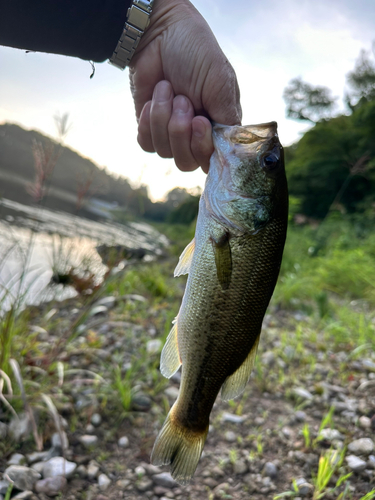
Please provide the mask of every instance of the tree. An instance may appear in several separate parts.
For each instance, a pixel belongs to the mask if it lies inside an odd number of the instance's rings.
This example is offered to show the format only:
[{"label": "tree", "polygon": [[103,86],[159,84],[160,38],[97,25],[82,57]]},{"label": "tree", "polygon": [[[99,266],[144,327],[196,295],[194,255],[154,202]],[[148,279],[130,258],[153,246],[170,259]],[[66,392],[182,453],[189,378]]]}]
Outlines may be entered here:
[{"label": "tree", "polygon": [[[349,107],[353,110],[358,105],[375,99],[375,60],[371,60],[371,53],[365,50],[361,50],[360,54],[355,64],[355,69],[347,74],[347,82],[351,90],[346,95],[346,100]],[[373,56],[375,56],[375,41],[373,44]]]},{"label": "tree", "polygon": [[336,98],[331,95],[331,91],[327,87],[321,86],[314,86],[305,82],[299,77],[291,80],[284,91],[283,96],[287,106],[287,116],[294,119],[300,120],[304,120],[316,123],[324,118],[330,118],[335,105]]}]

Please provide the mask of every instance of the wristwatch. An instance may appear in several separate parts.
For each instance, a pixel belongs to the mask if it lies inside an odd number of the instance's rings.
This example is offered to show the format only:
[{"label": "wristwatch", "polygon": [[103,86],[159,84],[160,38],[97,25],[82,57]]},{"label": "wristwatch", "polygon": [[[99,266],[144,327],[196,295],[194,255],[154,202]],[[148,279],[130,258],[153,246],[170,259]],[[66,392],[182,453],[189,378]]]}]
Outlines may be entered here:
[{"label": "wristwatch", "polygon": [[127,19],[121,36],[118,42],[115,50],[108,62],[122,70],[128,65],[136,49],[143,34],[150,22],[150,17],[152,10],[154,0],[133,0],[132,3],[127,12]]}]

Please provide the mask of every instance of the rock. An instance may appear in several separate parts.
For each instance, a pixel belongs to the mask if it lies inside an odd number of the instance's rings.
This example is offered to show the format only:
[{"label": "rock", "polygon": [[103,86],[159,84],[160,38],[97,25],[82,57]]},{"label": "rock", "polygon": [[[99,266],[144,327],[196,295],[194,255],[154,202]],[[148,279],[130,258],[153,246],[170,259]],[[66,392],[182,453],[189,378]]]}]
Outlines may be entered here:
[{"label": "rock", "polygon": [[268,366],[270,366],[274,364],[276,357],[275,359],[275,355],[273,351],[267,351],[263,353],[261,357],[262,361],[262,363]]},{"label": "rock", "polygon": [[221,417],[222,422],[228,422],[237,424],[241,424],[242,423],[246,420],[247,416],[244,415],[242,416],[237,415],[225,412],[222,415],[222,419]]},{"label": "rock", "polygon": [[306,421],[306,417],[307,417],[305,412],[303,411],[297,410],[294,415],[297,422],[302,422]]},{"label": "rock", "polygon": [[141,477],[145,475],[146,473],[146,471],[144,467],[142,466],[138,466],[134,469],[134,473],[139,477]]},{"label": "rock", "polygon": [[8,467],[9,466],[12,465],[23,465],[26,463],[26,459],[24,455],[17,453],[13,453],[10,458],[7,462]]},{"label": "rock", "polygon": [[29,416],[27,414],[21,413],[18,418],[13,417],[9,425],[9,432],[12,436],[15,441],[18,442],[29,436],[32,430]]},{"label": "rock", "polygon": [[88,434],[93,434],[95,432],[95,428],[90,422],[86,427],[85,432]]},{"label": "rock", "polygon": [[0,480],[0,493],[1,495],[5,495],[6,494],[10,484],[11,484],[8,480],[4,479],[2,480]]},{"label": "rock", "polygon": [[239,459],[241,460],[236,460],[234,464],[233,465],[233,472],[236,474],[243,474],[247,472],[248,471],[248,467],[244,460],[243,460]]},{"label": "rock", "polygon": [[149,397],[145,395],[141,394],[137,394],[139,395],[135,395],[132,401],[132,409],[136,410],[137,411],[141,411],[145,412],[150,410],[151,406],[151,401]]},{"label": "rock", "polygon": [[129,446],[129,440],[127,436],[123,436],[119,438],[118,442],[118,446],[125,448]]},{"label": "rock", "polygon": [[171,489],[172,488],[178,487],[179,485],[172,477],[170,473],[164,472],[163,473],[157,474],[152,477],[152,480],[156,485]]},{"label": "rock", "polygon": [[13,481],[15,487],[20,490],[32,490],[35,483],[41,477],[39,473],[33,469],[30,469],[27,467],[19,465],[12,465],[5,470],[5,474]]},{"label": "rock", "polygon": [[345,458],[347,462],[350,469],[355,472],[360,472],[366,469],[367,465],[365,461],[354,455],[350,455]]},{"label": "rock", "polygon": [[330,441],[334,440],[338,440],[343,441],[344,437],[338,430],[329,428],[323,428],[318,435],[319,438],[324,439]]},{"label": "rock", "polygon": [[225,437],[226,441],[231,442],[232,442],[236,441],[237,437],[236,433],[235,433],[232,431],[226,431],[225,433]]},{"label": "rock", "polygon": [[51,441],[52,447],[58,450],[67,450],[69,446],[69,443],[67,435],[65,431],[62,431],[61,434],[57,432],[52,435]]},{"label": "rock", "polygon": [[91,447],[97,444],[98,440],[98,437],[95,435],[91,435],[87,434],[79,437],[79,441],[83,446],[87,447]]},{"label": "rock", "polygon": [[59,476],[64,476],[69,478],[75,471],[77,467],[76,463],[68,461],[62,457],[55,457],[45,462],[43,470],[43,474],[44,478]]},{"label": "rock", "polygon": [[360,427],[364,428],[365,429],[370,429],[371,427],[371,419],[365,416],[361,416],[359,419],[359,423]]},{"label": "rock", "polygon": [[106,491],[111,483],[111,482],[110,478],[105,474],[103,474],[103,473],[99,475],[98,480],[99,489],[102,491]]},{"label": "rock", "polygon": [[36,462],[30,466],[31,468],[35,470],[40,474],[41,474],[42,476],[45,463],[44,461],[40,462]]},{"label": "rock", "polygon": [[277,467],[271,462],[266,462],[266,464],[265,464],[262,472],[263,474],[264,475],[271,478],[271,479],[275,479],[277,477],[278,471]]},{"label": "rock", "polygon": [[36,462],[40,462],[46,460],[48,456],[48,452],[46,451],[42,452],[34,452],[26,455],[26,457],[28,464],[33,464]]},{"label": "rock", "polygon": [[77,467],[76,471],[80,477],[80,478],[85,479],[88,475],[86,467],[82,464]]},{"label": "rock", "polygon": [[375,457],[374,455],[370,455],[368,458],[367,465],[370,469],[375,469]]},{"label": "rock", "polygon": [[116,482],[116,486],[121,489],[123,490],[124,489],[131,484],[131,481],[127,479],[121,479]]},{"label": "rock", "polygon": [[117,298],[113,296],[108,296],[100,299],[94,303],[94,307],[99,306],[104,306],[108,309],[111,309],[116,306]]},{"label": "rock", "polygon": [[288,427],[286,426],[284,427],[283,427],[281,431],[284,437],[288,439],[291,439],[293,435],[293,431]]},{"label": "rock", "polygon": [[108,308],[104,305],[100,305],[92,308],[89,312],[87,316],[88,318],[99,315],[106,315],[108,312]]},{"label": "rock", "polygon": [[100,426],[100,425],[102,422],[102,418],[100,414],[98,413],[94,413],[91,418],[91,424],[96,427]]},{"label": "rock", "polygon": [[91,480],[97,477],[98,474],[100,469],[99,465],[94,461],[90,461],[87,467],[87,475],[90,480]]},{"label": "rock", "polygon": [[67,484],[67,479],[62,476],[55,476],[53,477],[49,477],[38,481],[35,485],[35,491],[39,493],[43,493],[51,497],[56,496],[66,488]]},{"label": "rock", "polygon": [[361,438],[351,442],[348,446],[348,450],[354,454],[362,454],[369,455],[374,449],[374,442],[369,438]]},{"label": "rock", "polygon": [[1,422],[0,423],[0,440],[2,440],[6,438],[8,431],[8,427],[5,423]]},{"label": "rock", "polygon": [[[303,478],[300,478],[296,480],[296,483],[298,487],[298,493],[303,497],[310,495],[310,494],[314,489],[314,487]],[[292,487],[293,489],[293,484]]]},{"label": "rock", "polygon": [[152,489],[153,483],[154,482],[150,479],[146,477],[144,477],[137,481],[136,486],[137,490],[141,492],[144,492],[149,490]]},{"label": "rock", "polygon": [[21,492],[12,497],[12,500],[31,500],[33,497],[33,492],[28,490]]},{"label": "rock", "polygon": [[152,339],[147,342],[146,347],[147,353],[151,354],[155,354],[157,353],[161,350],[162,346],[162,341],[159,339]]},{"label": "rock", "polygon": [[171,386],[166,389],[165,389],[164,393],[169,397],[174,400],[177,399],[179,393],[179,389],[178,388],[174,386]]},{"label": "rock", "polygon": [[299,387],[292,389],[292,393],[295,398],[298,398],[306,400],[311,400],[313,399],[313,395],[307,390],[303,388]]}]

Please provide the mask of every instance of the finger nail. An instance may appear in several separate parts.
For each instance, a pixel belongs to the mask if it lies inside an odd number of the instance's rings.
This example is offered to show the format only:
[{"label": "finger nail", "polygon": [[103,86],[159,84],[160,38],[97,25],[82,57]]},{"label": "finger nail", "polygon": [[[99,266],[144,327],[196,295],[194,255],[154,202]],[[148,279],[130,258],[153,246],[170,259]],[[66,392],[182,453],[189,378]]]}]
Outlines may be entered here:
[{"label": "finger nail", "polygon": [[179,112],[183,113],[187,113],[189,109],[189,103],[185,96],[179,96],[175,98],[173,104],[173,110]]},{"label": "finger nail", "polygon": [[168,101],[171,97],[172,96],[170,83],[166,82],[160,82],[156,85],[155,89],[154,96],[157,101],[162,102]]},{"label": "finger nail", "polygon": [[192,125],[193,131],[193,135],[199,138],[200,138],[204,137],[206,130],[205,132],[205,128],[202,122],[200,121],[193,121]]}]

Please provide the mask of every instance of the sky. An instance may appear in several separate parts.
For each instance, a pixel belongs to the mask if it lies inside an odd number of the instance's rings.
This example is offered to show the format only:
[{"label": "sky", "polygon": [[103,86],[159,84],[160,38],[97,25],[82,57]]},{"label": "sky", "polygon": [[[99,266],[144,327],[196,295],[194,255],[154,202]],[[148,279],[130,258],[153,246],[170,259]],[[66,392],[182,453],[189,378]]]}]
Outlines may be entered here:
[{"label": "sky", "polygon": [[[240,88],[244,124],[253,124],[274,120],[278,122],[281,142],[286,145],[296,142],[309,125],[285,118],[285,104],[282,97],[283,90],[291,79],[300,76],[310,84],[328,86],[338,98],[338,112],[344,109],[342,98],[345,88],[345,76],[353,67],[361,49],[370,50],[375,36],[375,0],[283,0],[264,0],[260,1],[240,0],[232,4],[226,0],[194,0],[193,3],[206,19],[237,74]],[[180,172],[169,159],[161,159],[157,155],[143,152],[137,142],[137,127],[128,80],[128,69],[123,72],[106,63],[97,64],[94,78],[90,79],[91,67],[87,61],[52,54],[32,53],[0,46],[0,123],[11,122],[30,129],[36,129],[50,136],[57,136],[53,116],[68,113],[72,126],[66,139],[66,145],[94,161],[97,165],[128,178],[134,186],[145,184],[149,186],[149,193],[153,200],[162,199],[166,192],[177,186],[192,188],[204,185],[205,175],[200,169],[189,173]]]}]

